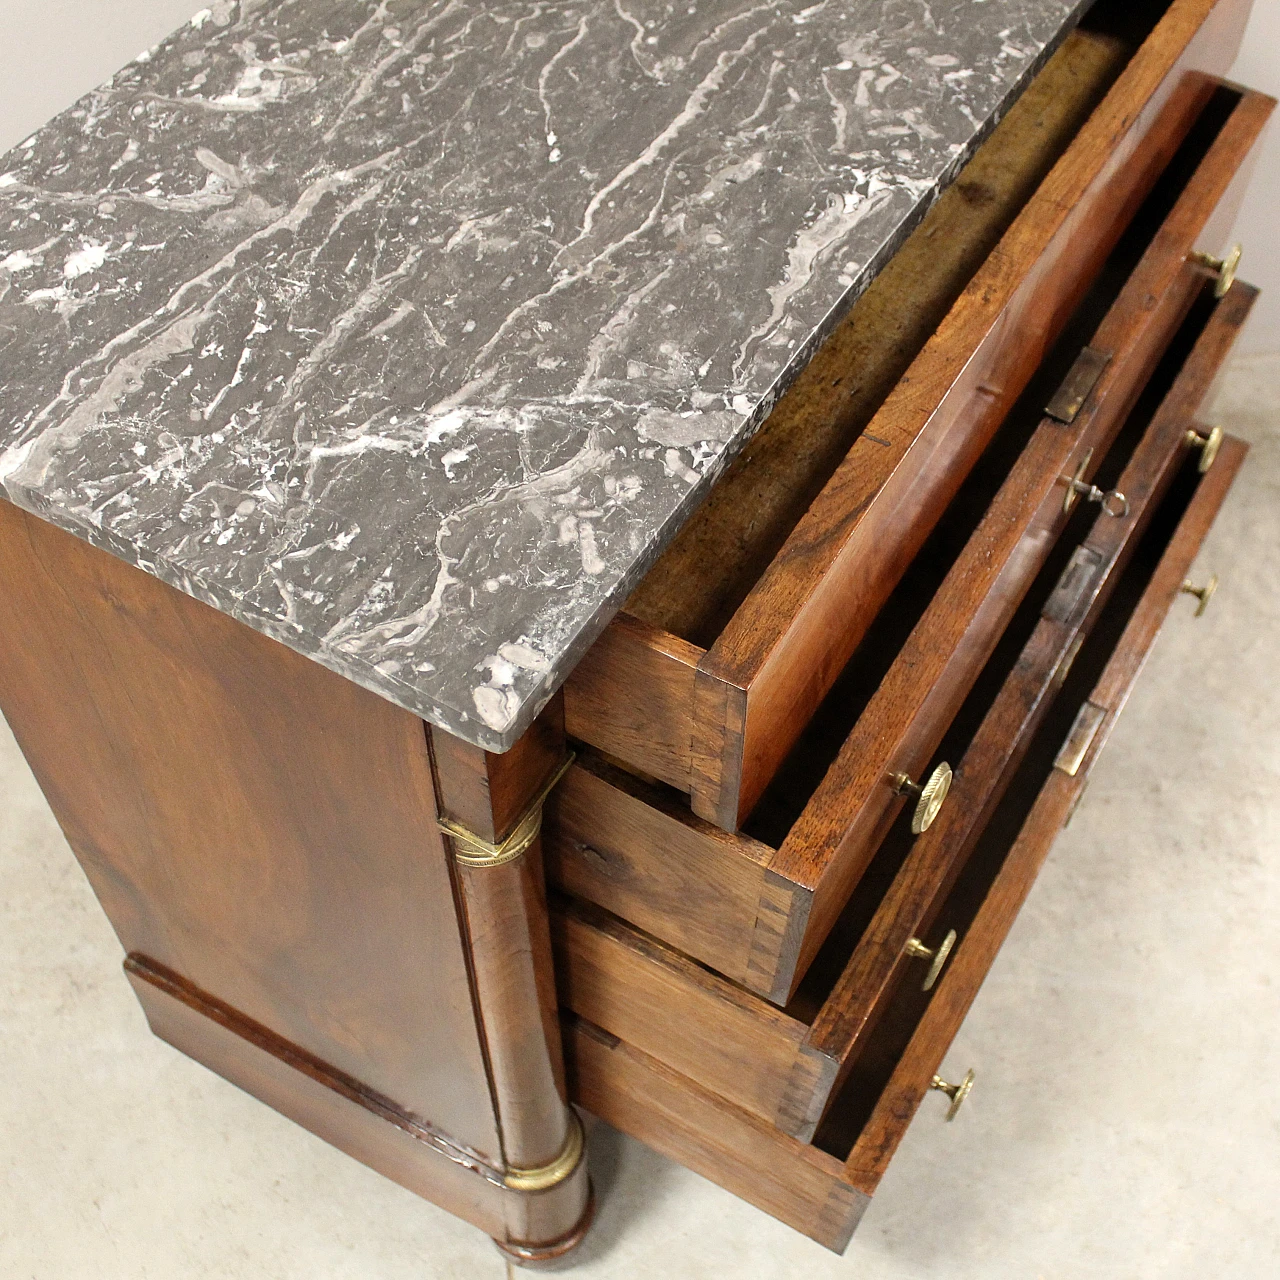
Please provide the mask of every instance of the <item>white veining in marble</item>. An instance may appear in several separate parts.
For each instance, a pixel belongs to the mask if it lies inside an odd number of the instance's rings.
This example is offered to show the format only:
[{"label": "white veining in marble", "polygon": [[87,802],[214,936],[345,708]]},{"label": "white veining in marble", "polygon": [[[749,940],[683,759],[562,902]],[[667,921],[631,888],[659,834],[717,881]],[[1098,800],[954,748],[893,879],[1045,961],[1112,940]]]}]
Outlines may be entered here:
[{"label": "white veining in marble", "polygon": [[1084,6],[1077,0],[508,0],[221,0],[0,160],[0,488],[15,501],[472,741],[501,750],[520,733],[822,339]]}]

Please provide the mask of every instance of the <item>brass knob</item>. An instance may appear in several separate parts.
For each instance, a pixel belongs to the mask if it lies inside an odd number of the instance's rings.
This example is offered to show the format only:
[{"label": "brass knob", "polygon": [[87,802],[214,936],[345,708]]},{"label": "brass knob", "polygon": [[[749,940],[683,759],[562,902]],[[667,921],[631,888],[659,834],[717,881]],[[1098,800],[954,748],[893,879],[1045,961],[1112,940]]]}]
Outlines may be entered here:
[{"label": "brass knob", "polygon": [[1197,587],[1189,580],[1183,581],[1179,591],[1196,597],[1200,600],[1193,616],[1199,617],[1204,614],[1218,586],[1218,577],[1214,573],[1203,587]]},{"label": "brass knob", "polygon": [[898,795],[913,795],[918,798],[911,824],[912,833],[918,835],[928,830],[934,821],[950,789],[953,776],[950,765],[944,762],[935,768],[923,786],[914,782],[906,773],[897,773],[891,776],[891,782]]},{"label": "brass knob", "polygon": [[1214,293],[1216,298],[1221,298],[1228,292],[1235,280],[1242,253],[1242,246],[1238,243],[1231,247],[1225,257],[1220,258],[1210,254],[1198,251],[1192,253],[1191,259],[1219,275],[1215,284]]},{"label": "brass knob", "polygon": [[1188,446],[1202,450],[1197,469],[1203,474],[1208,471],[1217,455],[1224,438],[1224,434],[1220,426],[1214,426],[1204,436],[1194,429],[1187,431],[1185,438]]},{"label": "brass knob", "polygon": [[1092,449],[1086,451],[1073,477],[1061,477],[1067,488],[1063,503],[1063,513],[1069,514],[1079,498],[1083,496],[1086,502],[1100,504],[1102,509],[1107,515],[1118,518],[1128,515],[1130,509],[1128,500],[1123,493],[1113,490],[1105,492],[1096,486],[1083,480],[1083,475],[1091,460]]},{"label": "brass knob", "polygon": [[949,1122],[954,1120],[960,1108],[972,1089],[975,1079],[975,1070],[969,1069],[960,1084],[949,1084],[937,1075],[933,1075],[929,1088],[946,1094],[951,1100],[945,1119]]},{"label": "brass knob", "polygon": [[927,992],[933,988],[957,940],[957,933],[953,928],[947,934],[940,945],[936,949],[930,948],[914,936],[908,942],[905,949],[906,954],[914,958],[925,958],[933,960],[922,985],[922,990]]}]

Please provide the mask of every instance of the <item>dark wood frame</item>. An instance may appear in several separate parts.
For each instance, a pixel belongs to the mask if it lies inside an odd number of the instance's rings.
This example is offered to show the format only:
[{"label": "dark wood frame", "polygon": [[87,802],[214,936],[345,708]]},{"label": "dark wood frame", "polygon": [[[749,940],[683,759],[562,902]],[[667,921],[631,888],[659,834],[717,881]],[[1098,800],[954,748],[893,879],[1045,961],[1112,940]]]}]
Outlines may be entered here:
[{"label": "dark wood frame", "polygon": [[[921,1007],[902,1049],[861,1122],[851,1135],[844,1159],[796,1137],[583,1017],[565,1014],[572,1097],[611,1124],[718,1183],[836,1252],[842,1253],[934,1079],[936,1072],[1032,887],[1054,841],[1087,784],[1089,774],[1248,450],[1244,443],[1227,436],[1212,468],[1199,484],[1084,705],[1100,712],[1088,746],[1073,773],[1053,767],[1008,847],[938,985]],[[1030,683],[1015,672],[999,715],[1023,700]],[[697,1021],[698,1030],[709,1040],[732,1023],[723,1018]],[[1004,748],[1011,758],[1025,750],[1028,740],[1018,731],[1010,741],[1006,723]],[[1054,643],[1067,639],[1073,624],[1050,622]],[[1049,658],[1050,637],[1039,633],[1031,644]],[[680,1013],[672,1009],[670,1026],[679,1027]],[[1158,489],[1168,476],[1152,475]],[[1035,733],[1034,714],[1024,726]]]}]

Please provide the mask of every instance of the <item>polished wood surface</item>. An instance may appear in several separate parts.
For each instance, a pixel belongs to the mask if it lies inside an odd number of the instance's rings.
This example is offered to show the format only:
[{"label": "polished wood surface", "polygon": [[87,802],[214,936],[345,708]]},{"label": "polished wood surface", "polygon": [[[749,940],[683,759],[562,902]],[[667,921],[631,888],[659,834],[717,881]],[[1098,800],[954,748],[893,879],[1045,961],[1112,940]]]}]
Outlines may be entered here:
[{"label": "polished wood surface", "polygon": [[[804,1080],[819,1079],[826,1094],[805,1098],[800,1084],[793,1092],[794,1111],[779,1118],[781,1126],[805,1140],[813,1135],[831,1094],[853,1064],[859,1043],[910,962],[904,949],[912,936],[925,937],[966,856],[986,824],[1059,687],[1067,665],[1108,596],[1187,450],[1186,435],[1196,408],[1224,360],[1249,311],[1256,291],[1238,283],[1218,308],[1117,483],[1131,505],[1129,516],[1118,520],[1101,513],[1083,546],[1093,565],[1089,582],[1066,617],[1042,618],[983,721],[956,772],[951,795],[934,825],[916,842],[813,1025],[802,1052],[824,1060],[803,1070]],[[1228,461],[1215,479],[1214,490],[1234,474]]]},{"label": "polished wood surface", "polygon": [[1059,831],[1069,818],[1099,754],[1169,612],[1178,600],[1179,590],[1248,450],[1243,443],[1228,437],[1208,474],[1201,482],[1102,675],[1088,700],[1107,713],[1075,775],[1052,768],[978,913],[957,950],[926,1011],[847,1160],[847,1180],[868,1194],[883,1176],[907,1126],[1028,895]]},{"label": "polished wood surface", "polygon": [[[814,903],[795,973],[801,977],[903,803],[888,781],[895,773],[924,777],[946,730],[1065,524],[1062,481],[1091,457],[1082,474],[1089,481],[1204,279],[1186,259],[1203,225],[1261,131],[1275,103],[1262,95],[1247,95],[1234,110],[1089,343],[1112,358],[1073,424],[1044,419],[872,698],[814,796],[770,864],[774,873],[814,889]],[[1179,385],[1178,395],[1202,397],[1208,390],[1197,361]],[[1232,305],[1233,322],[1224,321],[1214,331],[1234,336],[1248,309]]]},{"label": "polished wood surface", "polygon": [[836,1252],[844,1251],[869,1199],[844,1180],[842,1162],[815,1148],[797,1141],[673,1071],[623,1041],[581,1020],[571,1018],[566,1029],[566,1051],[575,1101],[607,1122],[704,1176]]},{"label": "polished wood surface", "polygon": [[375,1093],[187,983],[165,968],[139,957],[130,957],[125,970],[155,1035],[365,1165],[495,1236],[503,1236],[513,1212],[520,1223],[520,1198],[503,1186],[500,1172]]},{"label": "polished wood surface", "polygon": [[[501,1136],[504,1170],[539,1170],[554,1165],[579,1129],[567,1101],[540,837],[535,835],[518,857],[488,865],[470,865],[457,838],[445,836],[456,855],[456,885]],[[472,833],[497,832],[500,839],[514,833],[565,761],[562,704],[554,698],[516,748],[502,756],[488,753],[433,727],[427,727],[442,813]],[[589,1212],[591,1190],[584,1158],[563,1182],[538,1196],[539,1217],[534,1234],[512,1236],[505,1242],[526,1246],[574,1235]],[[527,1246],[521,1256],[533,1258]]]},{"label": "polished wood surface", "polygon": [[[1058,685],[1062,666],[1085,632],[1084,615],[1067,625],[1046,623],[1051,643],[1031,646],[1016,663],[959,767],[951,796],[934,826],[912,844],[899,871],[873,903],[865,930],[854,937],[814,1005],[812,992],[781,1011],[594,907],[570,900],[554,912],[563,1005],[727,1100],[805,1141],[811,1139],[840,1081],[846,1075],[913,962],[904,953],[909,938],[935,936],[947,923],[929,928]],[[1225,359],[1256,293],[1239,282],[1210,315],[1118,480],[1132,503],[1128,519],[1099,516],[1083,545],[1097,552],[1101,569],[1090,598],[1095,613],[1189,446],[1185,437],[1195,406]],[[1216,487],[1228,483],[1233,472],[1226,462],[1222,472],[1210,471]]]},{"label": "polished wood surface", "polygon": [[552,918],[561,1006],[660,1059],[663,1063],[769,1123],[776,1123],[780,1103],[795,1069],[807,1025],[597,908],[574,899],[563,899],[554,906]]},{"label": "polished wood surface", "polygon": [[435,826],[431,770],[419,719],[97,548],[0,500],[0,706],[125,949],[159,964],[498,1163],[501,1156],[448,863]]},{"label": "polished wood surface", "polygon": [[690,784],[694,675],[704,650],[644,620],[622,613],[614,620],[579,663],[564,686],[566,725],[569,734],[626,763],[644,774],[687,792]]},{"label": "polished wood surface", "polygon": [[744,835],[732,835],[691,816],[685,804],[587,752],[582,754],[548,802],[544,846],[550,883],[573,895],[590,900],[650,932],[744,985],[756,966],[768,972],[777,967],[780,937],[773,958],[753,952],[754,933],[773,849]]}]

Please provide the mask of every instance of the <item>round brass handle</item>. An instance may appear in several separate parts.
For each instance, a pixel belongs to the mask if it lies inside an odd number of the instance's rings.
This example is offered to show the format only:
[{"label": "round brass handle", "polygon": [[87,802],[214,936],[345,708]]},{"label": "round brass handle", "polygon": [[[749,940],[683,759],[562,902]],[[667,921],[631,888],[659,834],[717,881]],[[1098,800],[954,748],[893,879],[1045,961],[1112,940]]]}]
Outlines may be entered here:
[{"label": "round brass handle", "polygon": [[1238,243],[1233,245],[1225,256],[1220,258],[1200,251],[1193,252],[1192,259],[1201,265],[1217,273],[1218,278],[1215,284],[1214,293],[1216,298],[1221,298],[1228,292],[1234,282],[1242,255],[1242,246]]},{"label": "round brass handle", "polygon": [[1100,504],[1102,509],[1107,515],[1117,518],[1129,515],[1129,501],[1124,494],[1116,490],[1104,491],[1082,479],[1091,459],[1092,449],[1085,453],[1073,477],[1061,477],[1067,487],[1063,502],[1063,514],[1069,514],[1082,495],[1086,502]]},{"label": "round brass handle", "polygon": [[975,1070],[969,1069],[960,1084],[950,1084],[937,1075],[934,1075],[929,1086],[931,1090],[939,1091],[947,1095],[951,1101],[946,1117],[947,1122],[953,1121],[963,1103],[969,1094],[975,1081]]},{"label": "round brass handle", "polygon": [[957,933],[953,928],[947,934],[940,945],[934,950],[913,936],[906,945],[905,951],[910,957],[931,959],[932,963],[922,984],[922,990],[928,992],[933,988],[957,940]]},{"label": "round brass handle", "polygon": [[1187,430],[1186,439],[1188,446],[1202,450],[1198,465],[1198,469],[1201,474],[1209,471],[1225,437],[1221,426],[1214,426],[1204,436],[1194,429]]},{"label": "round brass handle", "polygon": [[1197,587],[1189,580],[1184,581],[1180,588],[1180,592],[1194,596],[1200,600],[1193,616],[1199,617],[1204,614],[1218,586],[1218,577],[1214,573],[1203,587]]},{"label": "round brass handle", "polygon": [[923,785],[917,784],[906,773],[897,773],[891,776],[891,782],[897,794],[917,796],[917,801],[911,823],[912,833],[918,835],[928,830],[936,818],[950,789],[953,776],[950,765],[944,762],[936,767]]}]

